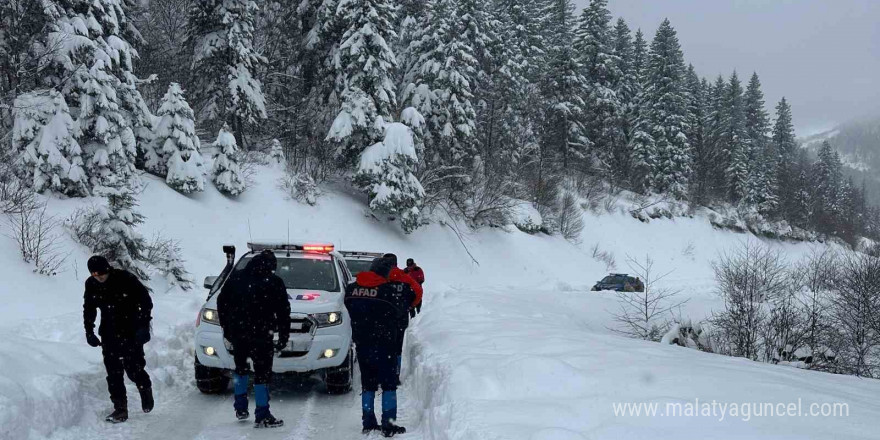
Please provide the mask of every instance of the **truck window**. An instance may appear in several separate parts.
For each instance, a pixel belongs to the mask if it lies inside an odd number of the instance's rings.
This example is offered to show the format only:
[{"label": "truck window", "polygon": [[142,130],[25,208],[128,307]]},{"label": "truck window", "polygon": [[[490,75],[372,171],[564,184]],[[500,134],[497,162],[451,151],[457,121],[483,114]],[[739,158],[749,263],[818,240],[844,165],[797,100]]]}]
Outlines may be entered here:
[{"label": "truck window", "polygon": [[[278,267],[275,273],[283,280],[287,289],[314,290],[336,292],[340,290],[337,273],[331,257],[306,256],[301,258],[293,257],[278,257]],[[248,256],[242,258],[236,266],[236,271],[243,270],[253,257]]]}]

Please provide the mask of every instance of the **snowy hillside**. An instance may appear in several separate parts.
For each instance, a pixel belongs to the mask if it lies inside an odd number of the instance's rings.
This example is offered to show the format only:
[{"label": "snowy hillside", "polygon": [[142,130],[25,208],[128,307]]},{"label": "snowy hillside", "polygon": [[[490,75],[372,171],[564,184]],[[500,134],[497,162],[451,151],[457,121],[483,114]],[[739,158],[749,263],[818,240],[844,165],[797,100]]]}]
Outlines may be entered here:
[{"label": "snowy hillside", "polygon": [[[589,287],[608,272],[606,264],[593,258],[594,246],[613,255],[618,271],[627,272],[626,256],[652,255],[662,271],[675,271],[664,281],[681,289],[687,302],[681,314],[699,320],[721,304],[713,291],[711,261],[719,252],[739,244],[747,235],[714,230],[704,218],[653,221],[646,224],[624,215],[586,216],[582,245],[573,245],[557,237],[525,234],[513,227],[463,234],[464,249],[453,229],[435,224],[408,235],[365,214],[363,199],[341,188],[328,187],[315,208],[285,200],[277,184],[283,173],[273,168],[260,168],[257,186],[233,201],[211,187],[197,196],[182,196],[151,176],[138,201],[147,220],[140,231],[147,236],[157,232],[180,240],[189,271],[199,280],[217,273],[225,262],[219,246],[229,242],[244,250],[249,236],[286,236],[289,221],[291,237],[334,241],[340,249],[391,251],[419,262],[427,272],[425,312],[416,320],[407,343],[401,421],[412,433],[402,438],[449,439],[718,438],[869,438],[880,412],[880,382],[766,365],[621,337],[608,330],[616,303],[613,294],[589,292]],[[205,396],[198,393],[192,381],[191,342],[194,320],[206,293],[200,288],[185,292],[154,281],[154,339],[147,346],[147,368],[154,381],[158,409],[147,416],[134,411],[128,424],[109,426],[101,420],[109,408],[100,351],[85,345],[80,314],[87,251],[71,242],[65,244],[74,250],[61,274],[51,278],[34,274],[19,258],[10,239],[3,237],[0,327],[0,439],[211,439],[236,438],[360,439],[358,393],[335,397],[322,394],[316,381],[284,381],[273,397],[273,410],[292,427],[258,436],[249,425],[239,425],[232,417],[231,395]],[[849,418],[755,418],[751,420],[698,418],[615,417],[613,402],[688,402],[694,399],[730,402],[848,402]],[[51,200],[49,209],[59,217],[95,200]],[[808,244],[776,244],[793,259],[809,250]]]}]

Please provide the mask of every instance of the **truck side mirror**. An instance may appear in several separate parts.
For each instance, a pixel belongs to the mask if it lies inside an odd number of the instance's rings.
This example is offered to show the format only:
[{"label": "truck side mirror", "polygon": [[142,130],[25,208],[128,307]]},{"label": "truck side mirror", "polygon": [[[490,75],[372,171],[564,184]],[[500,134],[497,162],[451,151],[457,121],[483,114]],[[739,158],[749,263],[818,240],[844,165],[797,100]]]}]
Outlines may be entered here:
[{"label": "truck side mirror", "polygon": [[207,276],[204,280],[203,286],[207,289],[211,289],[218,278],[217,276]]}]

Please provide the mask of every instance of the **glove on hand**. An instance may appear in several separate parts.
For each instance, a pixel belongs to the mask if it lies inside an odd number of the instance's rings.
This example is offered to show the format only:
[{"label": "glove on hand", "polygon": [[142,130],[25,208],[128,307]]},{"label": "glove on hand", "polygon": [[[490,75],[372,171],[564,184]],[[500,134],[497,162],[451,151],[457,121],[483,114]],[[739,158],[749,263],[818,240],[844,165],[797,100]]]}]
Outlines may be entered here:
[{"label": "glove on hand", "polygon": [[86,334],[86,339],[88,344],[92,347],[98,347],[102,345],[101,341],[100,340],[94,333],[90,332]]}]

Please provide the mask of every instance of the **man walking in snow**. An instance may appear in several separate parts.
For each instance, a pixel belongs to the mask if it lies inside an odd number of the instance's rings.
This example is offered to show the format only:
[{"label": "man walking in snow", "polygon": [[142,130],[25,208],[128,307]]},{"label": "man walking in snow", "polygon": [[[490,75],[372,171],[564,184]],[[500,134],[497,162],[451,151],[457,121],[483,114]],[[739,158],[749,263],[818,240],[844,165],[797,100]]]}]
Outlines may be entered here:
[{"label": "man walking in snow", "polygon": [[[358,273],[355,282],[346,288],[345,303],[352,321],[352,332],[361,373],[362,393],[362,412],[363,434],[379,430],[386,438],[407,432],[405,428],[394,424],[397,418],[397,390],[400,375],[396,365],[400,350],[401,331],[406,329],[400,323],[406,320],[408,309],[416,302],[416,295],[407,283],[390,280],[393,266],[393,261],[385,257],[374,260],[369,271]],[[375,396],[380,386],[383,390],[381,424],[377,422],[375,412]]]},{"label": "man walking in snow", "polygon": [[[97,255],[88,259],[87,266],[91,275],[85,282],[83,316],[87,343],[93,347],[102,347],[109,394],[115,410],[105,419],[110,423],[124,423],[128,417],[127,398],[123,374],[135,383],[140,393],[143,411],[148,414],[154,407],[150,376],[145,372],[144,344],[150,340],[150,327],[152,304],[147,288],[131,272],[111,267],[106,258]],[[98,309],[101,313],[101,320],[98,332],[100,339],[93,333]]]},{"label": "man walking in snow", "polygon": [[[283,426],[283,420],[277,419],[270,413],[268,385],[271,377],[274,354],[284,349],[288,343],[290,330],[290,305],[284,281],[274,273],[277,268],[277,259],[272,251],[266,250],[255,256],[240,273],[234,273],[232,279],[224,285],[218,297],[218,316],[225,338],[231,343],[235,365],[234,380],[234,408],[239,421],[249,418],[247,394],[249,377],[248,357],[252,361],[254,370],[255,422],[255,428],[271,428]],[[275,333],[279,334],[277,342],[272,341]]]}]

